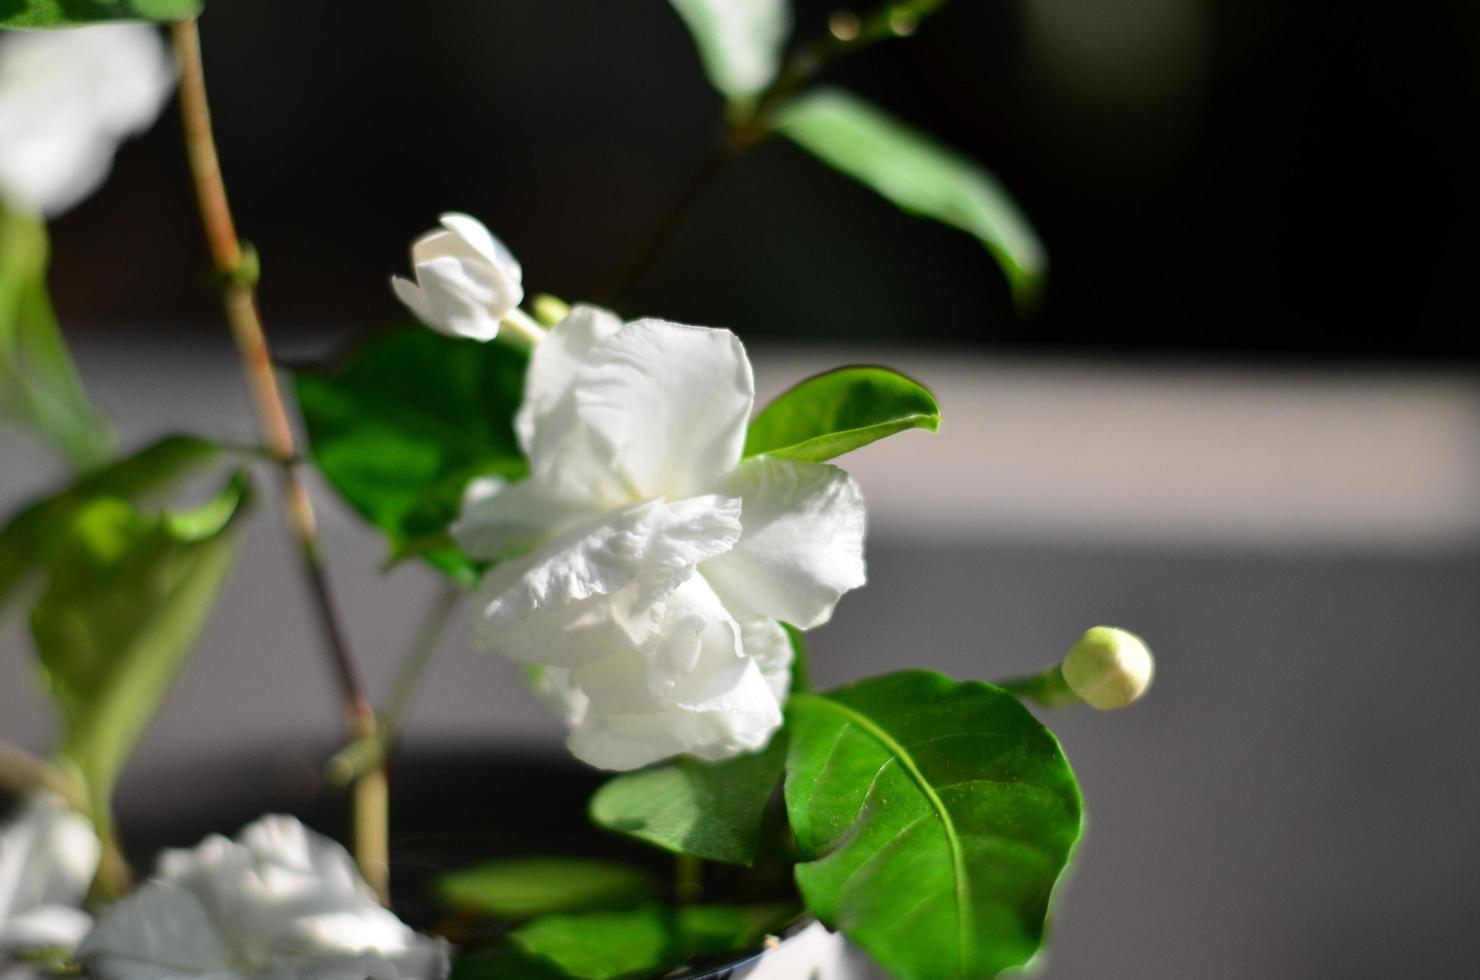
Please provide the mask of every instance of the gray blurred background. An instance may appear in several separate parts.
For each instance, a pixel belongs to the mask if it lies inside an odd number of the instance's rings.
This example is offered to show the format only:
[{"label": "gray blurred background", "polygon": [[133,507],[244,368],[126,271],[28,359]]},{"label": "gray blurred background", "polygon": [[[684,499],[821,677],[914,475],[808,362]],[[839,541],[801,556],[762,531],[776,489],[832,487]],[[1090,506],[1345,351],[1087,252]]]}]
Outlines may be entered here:
[{"label": "gray blurred background", "polygon": [[[1157,684],[1144,704],[1110,715],[1075,709],[1049,717],[1084,785],[1092,823],[1050,944],[1049,978],[1364,978],[1472,976],[1480,959],[1480,743],[1473,717],[1480,676],[1480,374],[1471,350],[1480,266],[1480,153],[1464,135],[1480,108],[1480,17],[1473,2],[1430,0],[1397,8],[1280,0],[956,0],[912,37],[842,63],[826,80],[851,87],[996,172],[1038,226],[1054,266],[1041,309],[1022,316],[979,243],[899,212],[780,141],[762,147],[716,180],[618,308],[734,328],[749,341],[764,393],[841,362],[884,361],[934,386],[946,420],[938,436],[911,432],[847,458],[870,500],[870,580],[814,638],[814,672],[823,685],[909,665],[992,679],[1056,661],[1083,628],[1105,622],[1138,630],[1158,653]],[[279,355],[312,356],[399,315],[384,278],[404,267],[406,243],[449,207],[480,215],[523,260],[529,286],[574,299],[600,296],[703,160],[722,119],[680,23],[663,0],[499,0],[380,5],[374,19],[346,20],[344,4],[214,3],[201,25],[224,166],[243,232],[264,255],[263,310]],[[127,446],[178,429],[252,442],[251,413],[211,294],[172,112],[120,154],[108,186],[53,226],[55,299],[94,399],[118,421]],[[200,778],[266,752],[281,782],[310,787],[342,726],[270,491],[253,519],[240,564],[193,661],[122,786],[124,813],[189,805]],[[465,619],[451,631],[409,725],[410,746],[559,748],[560,726],[530,699],[510,664],[471,653]],[[335,583],[375,691],[383,696],[437,584],[418,566],[380,575],[381,544],[320,487],[318,500]],[[26,635],[13,621],[0,632],[0,737],[44,750],[54,726],[33,684]],[[13,508],[62,477],[54,462],[13,432],[0,429],[0,511]],[[816,35],[836,3],[800,0],[798,36]]]}]

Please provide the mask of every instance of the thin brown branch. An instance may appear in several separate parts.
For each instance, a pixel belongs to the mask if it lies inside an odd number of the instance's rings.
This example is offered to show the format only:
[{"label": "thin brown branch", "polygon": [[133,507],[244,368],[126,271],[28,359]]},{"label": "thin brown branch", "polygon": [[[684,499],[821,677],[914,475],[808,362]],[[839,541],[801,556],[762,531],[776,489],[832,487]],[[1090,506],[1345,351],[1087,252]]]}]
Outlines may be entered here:
[{"label": "thin brown branch", "polygon": [[[237,346],[265,446],[278,463],[281,477],[283,516],[298,551],[314,609],[341,692],[349,731],[353,738],[373,737],[377,721],[334,599],[322,553],[312,504],[296,458],[293,429],[276,377],[257,302],[256,271],[238,236],[220,167],[209,111],[197,21],[193,19],[172,24],[171,35],[180,73],[179,98],[186,150],[206,240],[221,286],[223,309]],[[385,771],[382,767],[365,774],[355,785],[355,849],[363,873],[384,899],[388,889],[387,792]]]}]

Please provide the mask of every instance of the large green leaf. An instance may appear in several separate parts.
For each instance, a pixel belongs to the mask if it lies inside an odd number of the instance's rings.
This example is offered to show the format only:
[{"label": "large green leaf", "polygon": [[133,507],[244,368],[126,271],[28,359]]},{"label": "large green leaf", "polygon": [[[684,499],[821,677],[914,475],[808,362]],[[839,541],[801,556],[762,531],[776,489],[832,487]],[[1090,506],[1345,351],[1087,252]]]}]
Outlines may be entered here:
[{"label": "large green leaf", "polygon": [[464,957],[453,976],[459,980],[561,976],[578,980],[621,980],[654,977],[695,958],[718,957],[756,947],[766,935],[784,927],[797,911],[792,907],[775,904],[742,906],[720,905],[694,905],[673,909],[651,905],[637,910],[549,916],[537,919],[509,933],[509,946],[489,954]]},{"label": "large green leaf", "polygon": [[15,214],[0,206],[0,415],[20,422],[57,450],[75,467],[84,468],[98,464],[110,454],[113,446],[113,430],[92,407],[62,337],[47,288],[48,242],[45,225],[39,218]]},{"label": "large green leaf", "polygon": [[706,73],[716,88],[731,99],[756,95],[775,78],[792,24],[791,0],[670,0],[693,37]]},{"label": "large green leaf", "polygon": [[590,803],[590,816],[599,826],[632,836],[672,852],[720,862],[750,865],[755,859],[766,807],[781,778],[785,756],[785,738],[778,737],[763,751],[711,764],[687,758],[654,769],[615,777],[602,786]]},{"label": "large green leaf", "polygon": [[19,586],[32,574],[48,566],[53,552],[77,512],[99,496],[113,497],[137,503],[141,497],[220,458],[222,449],[213,442],[191,436],[170,436],[151,443],[132,455],[85,474],[59,492],[29,504],[13,515],[0,531],[0,612],[4,611]]},{"label": "large green leaf", "polygon": [[494,918],[516,919],[548,914],[627,908],[656,898],[660,888],[649,872],[623,863],[590,858],[568,857],[524,857],[495,860],[437,877],[434,888],[441,902],[456,912]]},{"label": "large green leaf", "polygon": [[245,477],[238,473],[218,495],[195,511],[147,516],[120,498],[96,497],[73,514],[54,555],[51,580],[31,615],[32,634],[47,685],[61,710],[63,726],[62,752],[77,765],[85,780],[98,818],[103,819],[115,780],[182,667],[226,579],[236,551],[235,523],[248,497]]},{"label": "large green leaf", "polygon": [[786,107],[775,123],[777,129],[825,162],[865,184],[902,209],[953,226],[977,237],[993,254],[1005,272],[1018,304],[1028,304],[1035,298],[1048,266],[1046,252],[1029,222],[999,183],[980,166],[948,149],[858,97],[838,89],[823,88],[802,96]]},{"label": "large green leaf", "polygon": [[170,21],[181,20],[199,14],[203,6],[202,0],[0,0],[0,28],[43,28],[62,27],[99,21],[121,20]]},{"label": "large green leaf", "polygon": [[1052,893],[1082,831],[1082,804],[1078,786],[1056,739],[1011,694],[981,682],[960,683],[936,673],[916,671],[870,679],[826,694],[794,694],[787,707],[790,744],[785,792],[790,820],[803,860],[795,874],[807,907],[829,926],[841,929],[901,980],[987,978],[1032,959],[1042,943]]},{"label": "large green leaf", "polygon": [[312,456],[320,471],[351,506],[388,536],[393,557],[413,550],[459,581],[469,582],[476,576],[472,565],[449,545],[425,547],[427,541],[436,542],[457,515],[466,485],[480,474],[516,479],[527,471],[511,423],[521,401],[528,353],[506,344],[453,339],[419,326],[385,335],[357,352],[340,370],[326,374],[303,372],[297,377],[297,395],[310,438]]},{"label": "large green leaf", "polygon": [[909,427],[937,431],[940,420],[939,407],[928,389],[905,376],[884,367],[854,366],[829,371],[799,383],[770,402],[751,423],[745,445],[745,456],[765,454],[809,461],[826,461]]}]

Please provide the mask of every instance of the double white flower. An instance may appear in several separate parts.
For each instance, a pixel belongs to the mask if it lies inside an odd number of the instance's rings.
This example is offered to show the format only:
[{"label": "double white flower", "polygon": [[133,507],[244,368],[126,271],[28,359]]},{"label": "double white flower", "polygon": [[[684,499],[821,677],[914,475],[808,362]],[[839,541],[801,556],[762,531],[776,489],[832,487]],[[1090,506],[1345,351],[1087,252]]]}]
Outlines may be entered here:
[{"label": "double white flower", "polygon": [[629,770],[682,752],[713,760],[762,747],[780,724],[793,653],[782,622],[808,629],[828,620],[841,594],[863,584],[865,515],[859,488],[845,472],[831,465],[764,457],[741,460],[754,394],[751,366],[738,339],[730,332],[647,319],[625,324],[606,310],[576,307],[534,350],[515,427],[532,474],[515,484],[485,483],[471,492],[453,534],[470,555],[499,561],[481,586],[478,633],[481,644],[541,669],[539,687],[567,716],[572,753],[596,767]]},{"label": "double white flower", "polygon": [[155,29],[141,24],[111,24],[43,32],[3,32],[0,36],[0,202],[14,209],[48,217],[65,211],[94,191],[105,179],[120,141],[151,126],[174,86],[175,72]]},{"label": "double white flower", "polygon": [[45,793],[23,801],[15,815],[0,828],[0,962],[10,953],[44,949],[73,949],[89,928],[92,920],[79,908],[97,869],[101,846],[88,819],[72,811],[58,798]]},{"label": "double white flower", "polygon": [[290,817],[265,817],[244,829],[236,841],[212,835],[193,850],[166,851],[159,860],[156,877],[108,909],[78,949],[78,958],[96,980],[441,980],[451,968],[447,943],[417,934],[379,904],[345,849]]}]

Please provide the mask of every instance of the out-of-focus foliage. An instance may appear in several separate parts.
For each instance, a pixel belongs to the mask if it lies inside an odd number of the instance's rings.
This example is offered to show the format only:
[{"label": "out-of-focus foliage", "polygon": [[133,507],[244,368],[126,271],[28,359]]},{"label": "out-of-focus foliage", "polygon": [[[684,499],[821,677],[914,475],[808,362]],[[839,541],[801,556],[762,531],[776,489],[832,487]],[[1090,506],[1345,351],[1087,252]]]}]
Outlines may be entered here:
[{"label": "out-of-focus foliage", "polygon": [[764,454],[817,462],[831,459],[890,435],[913,427],[935,432],[940,422],[939,406],[925,387],[894,370],[882,367],[860,366],[836,369],[801,382],[772,401],[754,418],[747,433],[745,456]]},{"label": "out-of-focus foliage", "polygon": [[199,14],[203,6],[202,0],[0,0],[0,28],[57,28],[102,21],[131,20],[160,21],[177,21]]},{"label": "out-of-focus foliage", "polygon": [[613,861],[568,856],[507,858],[444,874],[434,882],[438,899],[454,913],[500,919],[517,919],[557,913],[570,913],[633,907],[658,897],[658,882],[645,870]]}]

